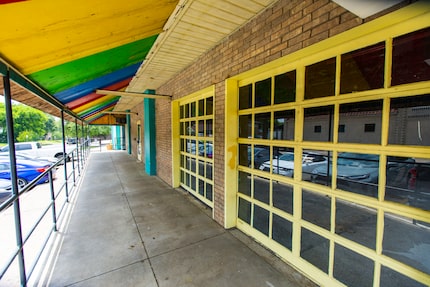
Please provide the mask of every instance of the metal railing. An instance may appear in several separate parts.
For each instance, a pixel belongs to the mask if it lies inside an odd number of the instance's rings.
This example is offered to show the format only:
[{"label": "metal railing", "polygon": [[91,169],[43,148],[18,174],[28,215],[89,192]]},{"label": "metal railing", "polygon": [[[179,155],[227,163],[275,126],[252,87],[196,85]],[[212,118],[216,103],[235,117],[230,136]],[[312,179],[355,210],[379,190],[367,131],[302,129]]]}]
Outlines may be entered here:
[{"label": "metal railing", "polygon": [[[9,208],[13,209],[13,219],[11,215],[9,220],[14,222],[14,233],[16,241],[16,246],[7,250],[0,250],[0,286],[9,286],[9,283],[2,282],[6,273],[8,278],[12,277],[22,286],[26,286],[46,249],[53,234],[58,231],[57,222],[62,215],[69,201],[69,198],[75,190],[79,179],[85,166],[90,150],[90,141],[88,140],[79,145],[65,156],[47,169],[36,178],[21,189],[16,192],[12,192],[10,197],[0,204],[0,215]],[[45,186],[49,191],[50,198],[48,205],[40,207],[40,214],[31,217],[32,223],[25,222],[27,226],[25,234],[23,232],[22,217],[23,219],[23,211],[20,205],[21,198],[34,190],[34,187],[48,174],[48,181]],[[36,241],[39,246],[34,246],[34,242],[32,242],[31,253],[32,253],[31,260],[26,257],[27,251],[26,246],[34,237],[38,237]],[[48,219],[50,222],[41,239],[39,234],[35,235],[38,228],[43,225],[46,227]],[[64,176],[54,176],[59,169],[64,169]],[[12,275],[7,273],[12,269],[15,275]],[[0,224],[0,232],[4,232],[3,228]],[[19,276],[19,280],[16,278],[18,274],[15,272],[19,272]]]}]

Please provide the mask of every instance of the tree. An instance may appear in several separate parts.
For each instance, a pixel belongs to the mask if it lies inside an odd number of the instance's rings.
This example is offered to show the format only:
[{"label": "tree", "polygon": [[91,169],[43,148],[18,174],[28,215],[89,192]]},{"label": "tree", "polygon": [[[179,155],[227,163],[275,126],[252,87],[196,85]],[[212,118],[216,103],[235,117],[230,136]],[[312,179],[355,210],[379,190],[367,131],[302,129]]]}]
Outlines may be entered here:
[{"label": "tree", "polygon": [[[30,107],[20,104],[14,104],[12,109],[14,124],[15,140],[18,140],[19,136],[19,141],[38,140],[42,138],[46,133],[46,123],[48,119],[47,115],[40,111]],[[25,135],[21,135],[22,132]]]}]

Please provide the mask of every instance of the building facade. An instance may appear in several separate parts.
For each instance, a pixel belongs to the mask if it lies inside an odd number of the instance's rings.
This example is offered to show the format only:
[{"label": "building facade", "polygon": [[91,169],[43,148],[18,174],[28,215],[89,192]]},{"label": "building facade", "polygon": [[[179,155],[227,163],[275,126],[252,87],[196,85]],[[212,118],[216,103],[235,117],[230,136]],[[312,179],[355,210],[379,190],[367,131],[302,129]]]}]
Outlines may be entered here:
[{"label": "building facade", "polygon": [[[212,210],[213,219],[226,228],[237,228],[271,250],[281,258],[322,286],[427,286],[430,281],[430,62],[430,4],[426,1],[407,1],[364,20],[331,1],[294,1],[280,0],[222,41],[158,90],[159,94],[172,95],[172,99],[155,100],[155,136],[157,176],[173,187],[187,190]],[[129,121],[132,154],[144,162],[143,104],[135,107]]]}]

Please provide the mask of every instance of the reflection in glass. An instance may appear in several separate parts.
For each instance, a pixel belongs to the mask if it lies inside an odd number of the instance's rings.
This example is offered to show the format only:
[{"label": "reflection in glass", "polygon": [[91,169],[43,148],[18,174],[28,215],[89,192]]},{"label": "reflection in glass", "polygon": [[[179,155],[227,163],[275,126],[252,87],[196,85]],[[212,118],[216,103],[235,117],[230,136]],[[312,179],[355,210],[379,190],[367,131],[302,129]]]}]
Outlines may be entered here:
[{"label": "reflection in glass", "polygon": [[305,76],[305,99],[310,99],[324,97],[329,96],[333,96],[335,92],[335,86],[336,64],[336,58],[331,58],[306,67]]},{"label": "reflection in glass", "polygon": [[271,116],[271,113],[262,113],[260,114],[255,114],[254,133],[254,138],[270,139]]},{"label": "reflection in glass", "polygon": [[275,181],[272,182],[273,194],[273,206],[286,212],[290,214],[293,214],[293,186],[291,185]]},{"label": "reflection in glass", "polygon": [[261,232],[266,235],[270,234],[269,233],[269,218],[270,212],[265,209],[256,205],[254,205],[254,206],[253,227]]},{"label": "reflection in glass", "polygon": [[430,67],[429,63],[430,55],[430,28],[426,28],[421,30],[398,37],[393,39],[392,74],[392,86],[410,83],[430,80]]},{"label": "reflection in glass", "polygon": [[190,115],[191,117],[195,117],[196,115],[196,103],[194,102],[192,102],[190,108]]},{"label": "reflection in glass", "polygon": [[[270,160],[270,148],[269,146],[257,145],[258,146],[254,146],[254,156],[253,160],[254,166],[253,164],[254,169],[260,169],[261,165],[265,163]],[[250,151],[248,155],[250,158]]]},{"label": "reflection in glass", "polygon": [[[412,205],[419,202],[421,197],[415,190],[417,181],[417,172],[419,168],[421,172],[421,164],[415,164],[416,160],[412,158],[388,156],[387,158],[386,171],[386,181],[385,200],[397,202]],[[425,159],[418,159],[419,162],[425,162]],[[411,204],[408,203],[410,199]]]},{"label": "reflection in glass", "polygon": [[190,110],[189,104],[185,104],[184,107],[185,105],[184,116],[185,118],[189,118],[190,116],[189,110]]},{"label": "reflection in glass", "polygon": [[303,190],[302,195],[302,218],[307,221],[324,228],[330,231],[331,206],[331,197],[322,195],[309,191]]},{"label": "reflection in glass", "polygon": [[275,81],[274,100],[274,104],[278,104],[290,102],[294,102],[295,101],[296,91],[296,71],[293,71],[286,73],[275,76]]},{"label": "reflection in glass", "polygon": [[239,165],[243,166],[248,167],[251,165],[251,145],[243,144],[239,144],[239,149],[238,153],[239,157]]},{"label": "reflection in glass", "polygon": [[371,249],[375,249],[376,243],[376,227],[377,217],[376,210],[355,204],[349,203],[338,198],[336,201],[336,226],[335,230],[336,234],[340,235],[355,242],[359,243]]},{"label": "reflection in glass", "polygon": [[396,98],[391,100],[390,110],[389,133],[389,138],[388,140],[389,144],[403,145],[407,145],[430,146],[430,95],[424,95],[420,96]]},{"label": "reflection in glass", "polygon": [[204,177],[205,175],[205,162],[201,160],[199,160],[198,163],[198,174]]},{"label": "reflection in glass", "polygon": [[420,225],[416,225],[412,219],[400,217],[396,215],[388,213],[385,213],[384,219],[383,246],[383,254],[415,268],[425,273],[430,274],[430,262],[429,258],[430,250],[430,228]]},{"label": "reflection in glass", "polygon": [[199,120],[198,123],[198,136],[203,137],[205,136],[205,121],[203,120]]},{"label": "reflection in glass", "polygon": [[239,110],[251,108],[252,106],[252,84],[248,84],[250,85],[244,86],[239,88]]},{"label": "reflection in glass", "polygon": [[267,106],[271,104],[271,78],[269,78],[255,83],[255,107],[266,106]]},{"label": "reflection in glass", "polygon": [[283,140],[294,140],[295,113],[295,110],[284,110],[286,111],[282,111],[274,112],[273,140],[274,139]]},{"label": "reflection in glass", "polygon": [[208,162],[206,162],[206,178],[210,180],[214,179],[213,178],[212,171],[213,170],[212,167],[212,163]]},{"label": "reflection in glass", "polygon": [[397,272],[387,267],[383,266],[381,267],[380,286],[401,287],[407,286],[410,287],[424,287],[426,286],[416,281],[415,280]]},{"label": "reflection in glass", "polygon": [[355,143],[378,144],[381,142],[382,108],[382,100],[375,101],[372,101],[356,103],[342,104],[340,105],[339,120],[339,124],[346,126],[348,128],[343,132],[338,134],[338,141],[341,142]]},{"label": "reflection in glass", "polygon": [[251,138],[252,136],[252,116],[250,115],[240,115],[239,118],[239,137],[242,138]]},{"label": "reflection in glass", "polygon": [[198,193],[203,196],[204,196],[204,194],[205,182],[203,180],[199,179],[198,182],[199,184],[198,189]]},{"label": "reflection in glass", "polygon": [[383,88],[384,82],[385,49],[385,43],[383,42],[377,44],[354,51],[341,56],[341,68],[340,89],[340,93],[342,94],[379,88]]},{"label": "reflection in glass", "polygon": [[180,107],[180,119],[183,119],[185,117],[184,114],[184,107],[182,104]]},{"label": "reflection in glass", "polygon": [[251,203],[244,199],[239,197],[238,208],[238,218],[239,218],[249,224],[251,223]]},{"label": "reflection in glass", "polygon": [[[343,283],[347,286],[355,287],[369,286],[373,286],[373,277],[374,266],[373,261],[340,245],[335,244],[334,265],[334,277]],[[354,268],[351,268],[351,264],[354,264]]]},{"label": "reflection in glass", "polygon": [[301,228],[301,247],[300,256],[324,272],[328,273],[329,253],[329,240],[325,238],[320,236],[315,233],[304,228]]},{"label": "reflection in glass", "polygon": [[[332,106],[328,106],[309,108],[304,109],[304,122],[303,139],[307,141],[320,141],[327,142],[332,141],[333,125],[333,120],[334,106],[330,105]],[[315,132],[314,127],[317,125],[321,126],[320,132]]]},{"label": "reflection in glass", "polygon": [[264,203],[269,204],[270,198],[270,181],[267,179],[261,177],[255,176],[254,177],[254,198]]},{"label": "reflection in glass", "polygon": [[294,151],[289,151],[283,150],[277,147],[274,147],[274,151],[272,160],[264,162],[260,167],[260,169],[268,172],[272,171],[273,174],[277,174],[289,177],[293,177],[294,163]]},{"label": "reflection in glass", "polygon": [[379,156],[372,154],[348,153],[347,152],[338,154],[337,167],[337,187],[344,190],[377,198],[378,194],[379,161]]},{"label": "reflection in glass", "polygon": [[238,173],[238,192],[239,192],[246,195],[251,196],[251,175],[247,173],[240,171]]},{"label": "reflection in glass", "polygon": [[196,177],[192,175],[190,177],[190,186],[192,190],[196,190]]},{"label": "reflection in glass", "polygon": [[329,164],[328,159],[329,155],[329,151],[313,150],[308,150],[305,152],[303,152],[302,159],[302,180],[307,181],[313,181],[313,175],[321,171],[325,172]]},{"label": "reflection in glass", "polygon": [[292,223],[289,221],[275,214],[273,214],[272,231],[272,239],[279,243],[290,250],[292,250]]}]

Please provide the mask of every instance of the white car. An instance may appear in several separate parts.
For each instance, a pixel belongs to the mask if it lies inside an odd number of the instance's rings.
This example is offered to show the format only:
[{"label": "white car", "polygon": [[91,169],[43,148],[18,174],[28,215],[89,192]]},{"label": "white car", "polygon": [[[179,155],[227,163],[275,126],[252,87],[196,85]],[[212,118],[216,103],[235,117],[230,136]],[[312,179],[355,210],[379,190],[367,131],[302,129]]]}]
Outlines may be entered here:
[{"label": "white car", "polygon": [[[276,158],[271,161],[266,161],[260,166],[260,170],[266,171],[270,172],[270,167],[272,164],[272,173],[281,175],[289,177],[293,177],[294,173],[294,153],[290,152],[287,152]],[[320,166],[327,164],[327,158],[323,155],[312,153],[303,153],[302,162],[302,168],[303,178],[309,177],[314,169]]]}]

